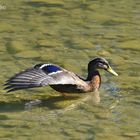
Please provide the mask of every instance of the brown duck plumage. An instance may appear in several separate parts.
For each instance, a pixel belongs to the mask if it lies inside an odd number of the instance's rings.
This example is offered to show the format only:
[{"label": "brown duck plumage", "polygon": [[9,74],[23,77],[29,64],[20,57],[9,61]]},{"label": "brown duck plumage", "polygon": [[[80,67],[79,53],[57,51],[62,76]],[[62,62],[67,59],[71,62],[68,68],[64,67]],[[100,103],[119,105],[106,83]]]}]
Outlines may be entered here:
[{"label": "brown duck plumage", "polygon": [[98,69],[103,69],[111,73],[116,76],[118,76],[118,74],[113,70],[112,69],[107,61],[103,58],[96,58],[92,60],[91,60],[88,65],[88,75],[86,79],[84,79],[80,77],[74,73],[55,65],[51,64],[39,64],[33,67],[19,73],[15,75],[8,80],[7,81],[5,85],[7,90],[9,90],[6,92],[9,92],[17,90],[30,88],[46,86],[48,85],[52,87],[55,90],[62,93],[80,93],[91,92],[99,89],[101,82],[101,78]]}]

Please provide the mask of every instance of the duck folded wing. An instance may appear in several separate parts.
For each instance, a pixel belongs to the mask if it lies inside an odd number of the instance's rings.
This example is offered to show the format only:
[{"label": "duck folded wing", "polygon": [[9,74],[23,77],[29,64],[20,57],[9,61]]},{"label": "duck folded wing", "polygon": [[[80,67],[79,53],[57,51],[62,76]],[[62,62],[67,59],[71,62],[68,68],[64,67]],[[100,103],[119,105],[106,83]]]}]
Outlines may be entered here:
[{"label": "duck folded wing", "polygon": [[75,74],[68,71],[52,64],[39,64],[34,67],[21,72],[15,75],[8,80],[5,85],[7,90],[9,90],[6,92],[9,92],[22,89],[38,87],[50,85],[65,84],[76,84],[76,80],[77,78],[79,79]]}]

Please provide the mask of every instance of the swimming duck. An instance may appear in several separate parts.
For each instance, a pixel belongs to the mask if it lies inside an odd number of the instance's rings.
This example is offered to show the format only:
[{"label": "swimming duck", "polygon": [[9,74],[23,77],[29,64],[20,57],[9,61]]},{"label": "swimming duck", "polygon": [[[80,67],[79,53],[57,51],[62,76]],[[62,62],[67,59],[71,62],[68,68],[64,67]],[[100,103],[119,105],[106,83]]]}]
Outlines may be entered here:
[{"label": "swimming duck", "polygon": [[99,57],[92,60],[88,63],[88,74],[86,79],[81,78],[81,77],[76,74],[61,67],[53,64],[38,64],[31,68],[25,70],[15,75],[8,80],[7,79],[5,86],[7,87],[4,89],[9,90],[6,92],[9,92],[24,89],[39,87],[48,86],[48,85],[55,90],[62,93],[83,93],[95,91],[99,91],[98,90],[101,84],[101,77],[98,70],[101,69],[102,69],[116,76],[118,76],[118,75],[111,67],[106,59]]}]

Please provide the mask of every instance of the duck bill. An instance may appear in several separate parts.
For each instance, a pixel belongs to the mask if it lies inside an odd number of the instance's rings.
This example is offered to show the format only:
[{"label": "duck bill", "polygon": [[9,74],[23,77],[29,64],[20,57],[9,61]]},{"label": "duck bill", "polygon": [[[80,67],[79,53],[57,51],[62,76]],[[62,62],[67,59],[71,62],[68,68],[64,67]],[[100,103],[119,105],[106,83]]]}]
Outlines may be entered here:
[{"label": "duck bill", "polygon": [[118,76],[118,75],[109,65],[109,68],[107,70],[108,72],[116,76]]}]

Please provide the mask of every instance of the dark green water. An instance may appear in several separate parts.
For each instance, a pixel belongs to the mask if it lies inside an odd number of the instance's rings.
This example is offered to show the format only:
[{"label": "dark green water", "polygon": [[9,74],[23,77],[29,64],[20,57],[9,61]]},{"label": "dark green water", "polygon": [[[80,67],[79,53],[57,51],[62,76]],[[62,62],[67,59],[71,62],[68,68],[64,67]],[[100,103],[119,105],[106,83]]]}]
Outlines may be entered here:
[{"label": "dark green water", "polygon": [[[139,140],[140,136],[140,84],[140,66],[140,45],[140,4],[139,0],[122,0],[118,1],[114,0],[68,0],[16,0],[12,1],[8,0],[1,0],[0,5],[0,86],[0,140],[7,140],[16,139],[23,140],[29,139],[40,140],[80,140]],[[119,77],[115,77],[105,72],[101,72],[102,78],[102,85],[100,90],[101,102],[99,106],[94,106],[89,102],[83,103],[74,109],[65,110],[66,107],[72,104],[76,104],[80,99],[75,100],[65,99],[52,90],[48,87],[23,91],[19,91],[9,94],[5,94],[2,86],[5,80],[14,74],[35,64],[40,63],[46,63],[51,62],[62,66],[83,76],[86,76],[86,70],[88,61],[97,56],[102,56],[109,60],[115,70],[119,75]],[[42,104],[31,109],[25,109],[25,103],[37,99],[43,100]]]}]

